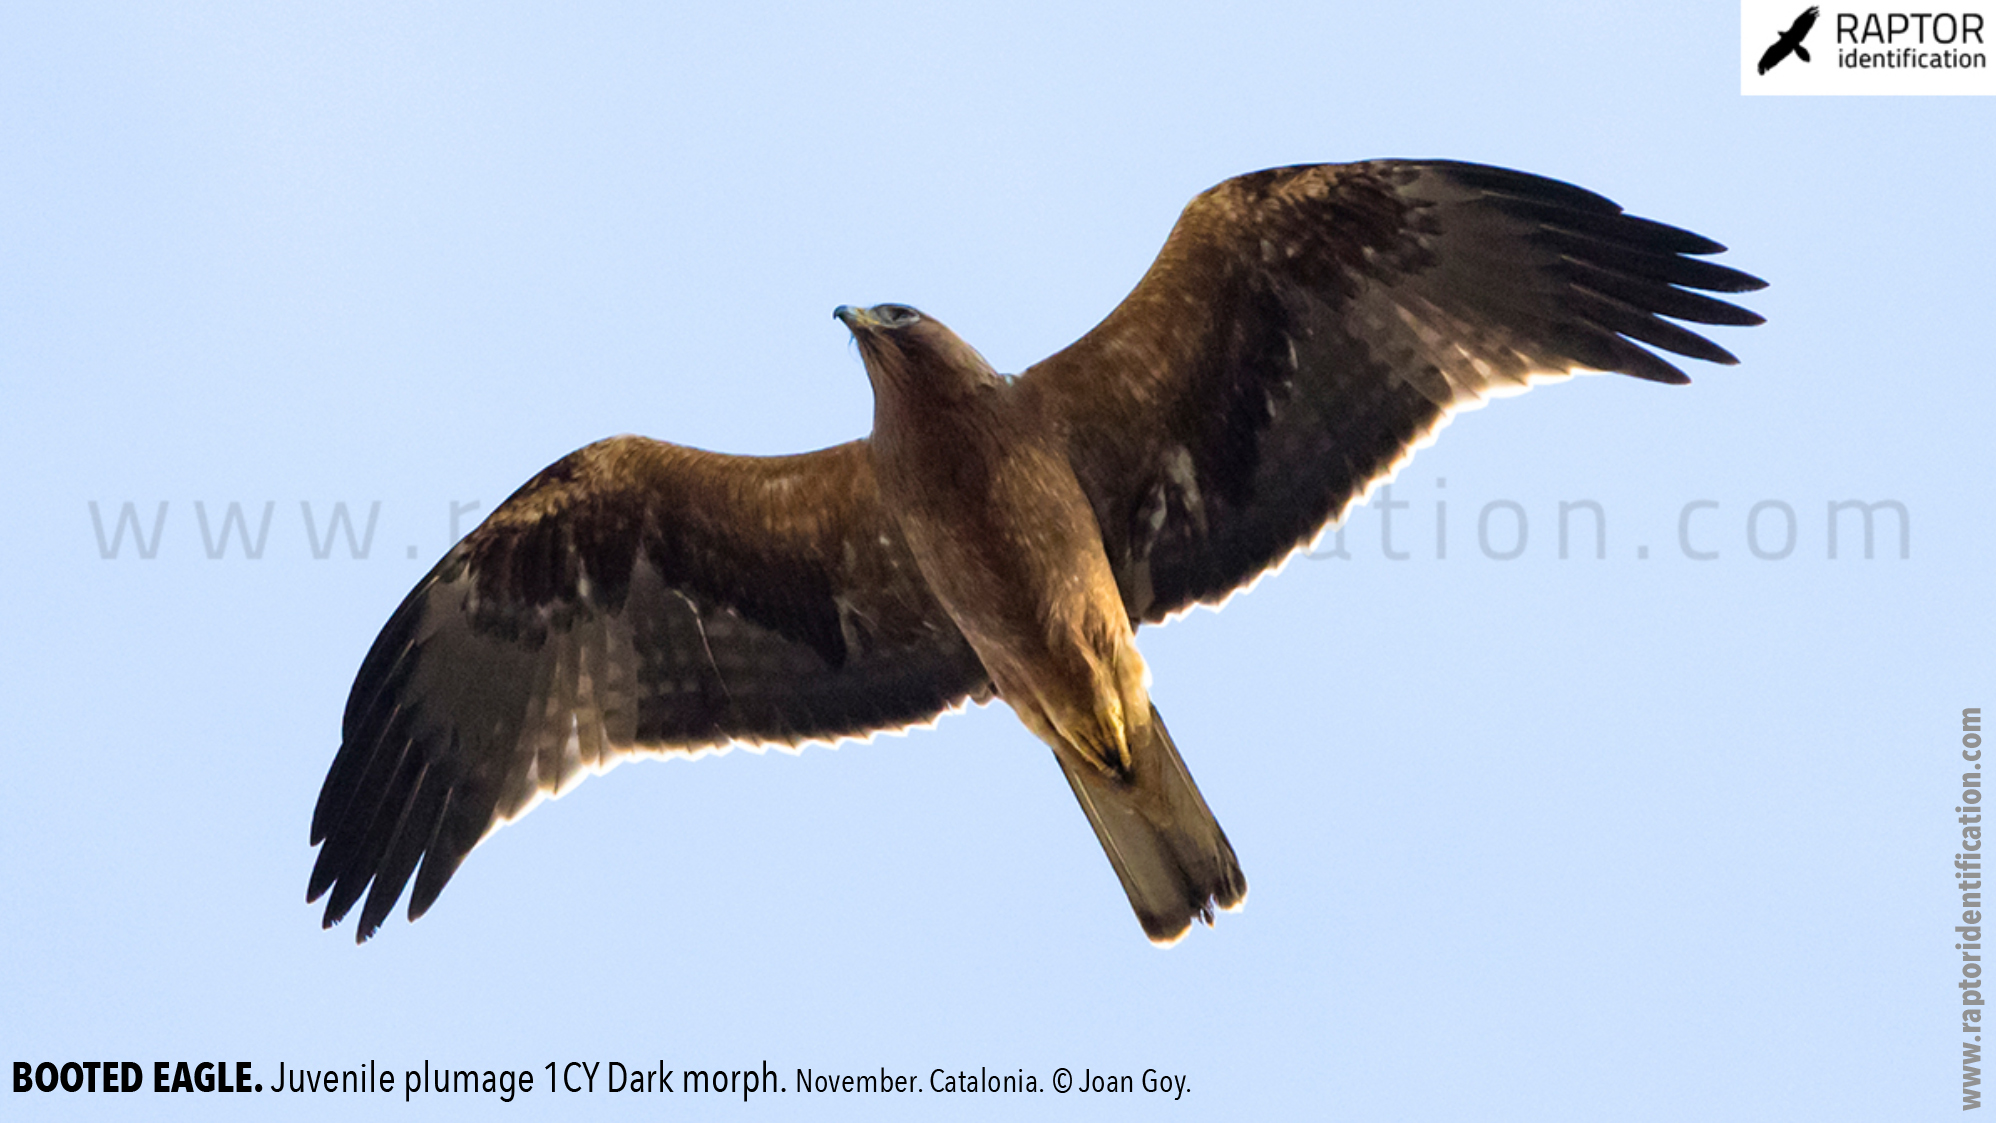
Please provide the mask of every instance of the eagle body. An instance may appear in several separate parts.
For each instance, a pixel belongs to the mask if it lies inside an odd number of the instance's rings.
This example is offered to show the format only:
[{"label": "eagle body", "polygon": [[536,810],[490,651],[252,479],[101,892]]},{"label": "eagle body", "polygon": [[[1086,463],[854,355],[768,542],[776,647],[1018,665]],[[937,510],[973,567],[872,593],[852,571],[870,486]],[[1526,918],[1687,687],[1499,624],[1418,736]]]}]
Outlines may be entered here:
[{"label": "eagle body", "polygon": [[866,738],[999,697],[1053,753],[1149,938],[1163,944],[1245,900],[1243,872],[1155,707],[1134,633],[1201,604],[1217,605],[1311,541],[1461,411],[1572,373],[1618,372],[1661,384],[1689,381],[1660,351],[1728,365],[1734,356],[1683,324],[1749,326],[1761,317],[1709,294],[1754,291],[1760,280],[1703,258],[1724,248],[1694,233],[1633,216],[1594,192],[1525,173],[1450,161],[1388,161],[1268,169],[1226,181],[1192,200],[1135,290],[1090,333],[1011,379],[940,323],[902,304],[838,310],[858,344],[877,407],[869,437],[790,457],[737,457],[629,435],[597,442],[550,464],[452,548],[394,611],[359,667],[310,829],[319,851],[306,891],[330,928],[359,904],[358,940],[373,935],[406,889],[410,920],[422,915],[484,836],[624,760]]},{"label": "eagle body", "polygon": [[999,696],[1054,753],[1152,941],[1169,944],[1184,935],[1192,918],[1241,905],[1246,883],[1232,849],[1186,769],[1148,695],[1148,677],[1092,508],[1068,458],[1057,414],[1025,384],[1003,380],[944,325],[907,308],[895,326],[864,310],[842,308],[839,313],[858,339],[876,397],[874,449],[884,499],[900,525],[923,576],[990,674]]}]

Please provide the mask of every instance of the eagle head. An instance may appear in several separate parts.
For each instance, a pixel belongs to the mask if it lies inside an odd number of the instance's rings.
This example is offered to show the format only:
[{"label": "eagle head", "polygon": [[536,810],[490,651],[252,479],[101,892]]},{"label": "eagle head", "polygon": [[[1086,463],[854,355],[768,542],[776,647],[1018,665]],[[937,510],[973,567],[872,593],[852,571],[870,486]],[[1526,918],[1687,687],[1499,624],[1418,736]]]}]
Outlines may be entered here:
[{"label": "eagle head", "polygon": [[854,337],[877,396],[892,393],[928,392],[960,393],[999,381],[997,374],[981,355],[942,323],[909,306],[890,303],[864,308],[844,304],[834,310],[834,317],[846,325]]}]

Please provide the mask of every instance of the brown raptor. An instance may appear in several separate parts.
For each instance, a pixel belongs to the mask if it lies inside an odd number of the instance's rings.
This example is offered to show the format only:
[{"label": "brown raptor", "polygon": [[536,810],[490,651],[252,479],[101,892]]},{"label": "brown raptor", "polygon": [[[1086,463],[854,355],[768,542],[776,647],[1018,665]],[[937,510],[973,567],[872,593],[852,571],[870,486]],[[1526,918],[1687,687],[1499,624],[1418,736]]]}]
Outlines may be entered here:
[{"label": "brown raptor", "polygon": [[1683,230],[1628,215],[1608,199],[1555,180],[1469,163],[1395,160],[1271,169],[1231,179],[1193,199],[1137,289],[1086,337],[1011,379],[937,321],[902,304],[837,310],[858,343],[877,403],[871,437],[793,457],[733,457],[625,435],[579,449],[534,477],[441,560],[395,611],[363,662],[346,704],[342,744],[318,797],[310,838],[321,847],[308,889],[330,927],[365,896],[357,938],[373,934],[413,877],[410,919],[426,911],[467,854],[489,831],[623,759],[761,744],[795,746],[917,724],[967,702],[1001,698],[1054,753],[1151,940],[1167,944],[1246,896],[1242,870],[1151,701],[1133,630],[1227,596],[1308,543],[1458,411],[1545,379],[1594,370],[1677,384],[1686,376],[1644,345],[1722,364],[1734,356],[1678,323],[1755,325],[1756,314],[1696,291],[1751,292],[1762,281],[1701,259],[1724,247]]}]

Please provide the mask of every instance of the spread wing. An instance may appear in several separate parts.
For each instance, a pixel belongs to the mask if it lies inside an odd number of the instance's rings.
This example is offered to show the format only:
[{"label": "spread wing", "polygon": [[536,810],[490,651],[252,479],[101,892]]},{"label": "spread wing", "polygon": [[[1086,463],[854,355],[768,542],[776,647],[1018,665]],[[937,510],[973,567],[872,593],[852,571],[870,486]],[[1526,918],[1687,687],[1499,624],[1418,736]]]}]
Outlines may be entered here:
[{"label": "spread wing", "polygon": [[322,845],[307,900],[331,890],[324,924],[338,922],[372,883],[356,934],[363,941],[378,928],[414,873],[411,920],[427,909],[466,855],[488,832],[632,754],[696,753],[736,742],[790,746],[905,726],[991,692],[982,664],[923,582],[895,524],[879,504],[869,445],[861,441],[795,457],[728,457],[631,436],[584,447],[537,475],[456,546],[403,602],[371,647],[347,701],[340,749],[317,800],[310,838]]},{"label": "spread wing", "polygon": [[1812,6],[1800,14],[1782,38],[1786,40],[1798,44],[1804,39],[1818,18],[1819,14],[1819,7]]},{"label": "spread wing", "polygon": [[1626,215],[1612,202],[1574,186],[1522,173],[1461,163],[1385,161],[1273,169],[1229,180],[1192,201],[1134,293],[1089,334],[1022,376],[1066,420],[1072,461],[1090,497],[1132,620],[1156,622],[1195,603],[1218,601],[1310,540],[1460,409],[1578,370],[1620,372],[1659,382],[1688,382],[1682,372],[1638,343],[1717,363],[1735,363],[1729,352],[1660,316],[1708,324],[1755,325],[1758,315],[1689,290],[1744,292],[1764,287],[1758,279],[1696,258],[1724,248],[1693,233]]}]

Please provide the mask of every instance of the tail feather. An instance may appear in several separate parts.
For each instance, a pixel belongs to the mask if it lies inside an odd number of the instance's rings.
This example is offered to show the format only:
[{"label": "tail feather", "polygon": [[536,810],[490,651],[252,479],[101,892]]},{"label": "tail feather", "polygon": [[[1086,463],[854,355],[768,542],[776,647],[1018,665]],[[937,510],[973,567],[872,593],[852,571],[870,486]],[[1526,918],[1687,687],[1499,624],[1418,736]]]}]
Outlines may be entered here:
[{"label": "tail feather", "polygon": [[1231,846],[1191,778],[1154,704],[1143,743],[1131,743],[1132,768],[1127,775],[1111,776],[1081,760],[1055,755],[1113,866],[1149,939],[1168,946],[1184,936],[1195,917],[1211,926],[1215,909],[1233,911],[1244,903],[1247,885]]}]

